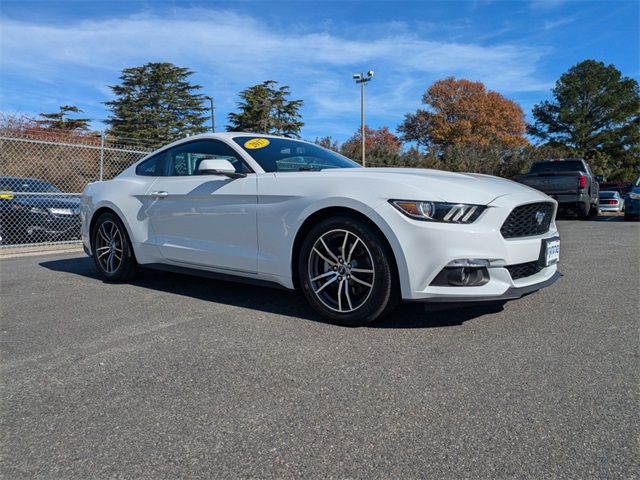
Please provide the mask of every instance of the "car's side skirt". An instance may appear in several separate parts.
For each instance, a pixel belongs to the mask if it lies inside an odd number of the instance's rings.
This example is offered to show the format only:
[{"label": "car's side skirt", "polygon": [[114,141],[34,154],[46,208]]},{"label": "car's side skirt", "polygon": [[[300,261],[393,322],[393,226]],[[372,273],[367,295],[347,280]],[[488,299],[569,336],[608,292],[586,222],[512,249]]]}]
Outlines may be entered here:
[{"label": "car's side skirt", "polygon": [[222,273],[199,269],[159,263],[152,263],[140,265],[143,268],[183,274],[212,279],[265,287],[288,291],[292,290],[276,282],[256,277],[250,277],[226,273]]}]

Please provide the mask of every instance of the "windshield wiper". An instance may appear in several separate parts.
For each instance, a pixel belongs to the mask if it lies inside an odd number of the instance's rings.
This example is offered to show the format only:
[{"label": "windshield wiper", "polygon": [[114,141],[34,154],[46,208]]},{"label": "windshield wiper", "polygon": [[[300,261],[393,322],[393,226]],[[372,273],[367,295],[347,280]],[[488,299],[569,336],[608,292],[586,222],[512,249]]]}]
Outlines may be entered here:
[{"label": "windshield wiper", "polygon": [[298,168],[298,171],[320,171],[321,169],[316,167],[310,166],[302,166]]}]

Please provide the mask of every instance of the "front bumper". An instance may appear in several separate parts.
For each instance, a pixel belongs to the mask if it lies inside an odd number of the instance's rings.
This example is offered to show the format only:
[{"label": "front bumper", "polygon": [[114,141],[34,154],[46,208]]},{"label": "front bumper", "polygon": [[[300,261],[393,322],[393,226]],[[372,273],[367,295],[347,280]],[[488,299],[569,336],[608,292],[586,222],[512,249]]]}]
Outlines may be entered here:
[{"label": "front bumper", "polygon": [[[499,230],[514,207],[524,204],[549,201],[549,197],[543,196],[533,191],[496,198],[475,223],[469,225],[423,222],[406,217],[390,205],[381,205],[378,210],[388,221],[400,245],[399,252],[395,251],[400,271],[402,296],[404,300],[430,302],[465,302],[513,299],[531,293],[555,282],[560,275],[555,264],[546,267],[529,276],[514,280],[505,267],[539,261],[543,240],[559,236],[555,222],[551,222],[549,230],[543,235],[505,239]],[[478,286],[439,286],[431,285],[434,278],[451,262],[460,259],[482,259],[490,261],[488,283]]]},{"label": "front bumper", "polygon": [[[496,302],[518,299],[530,294],[534,293],[541,289],[549,286],[556,282],[563,275],[556,270],[554,274],[548,279],[541,282],[521,287],[509,287],[504,294],[497,296],[489,296],[485,297],[477,296],[465,298],[459,298],[454,301],[459,302],[469,302],[498,301]],[[429,299],[429,302],[450,302],[453,300],[449,297],[445,297],[441,298],[436,297]]]},{"label": "front bumper", "polygon": [[45,235],[52,238],[63,237],[67,237],[80,238],[80,219],[79,215],[57,216],[46,214],[22,213],[15,214],[4,219],[3,226],[7,232],[22,237],[26,238],[39,235]]}]

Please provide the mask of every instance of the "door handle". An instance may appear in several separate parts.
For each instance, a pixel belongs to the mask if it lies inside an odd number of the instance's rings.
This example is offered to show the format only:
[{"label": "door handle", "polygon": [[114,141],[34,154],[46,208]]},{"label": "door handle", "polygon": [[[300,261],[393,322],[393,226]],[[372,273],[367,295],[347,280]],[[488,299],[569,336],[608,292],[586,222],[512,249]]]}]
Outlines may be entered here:
[{"label": "door handle", "polygon": [[151,192],[151,195],[155,197],[162,198],[164,198],[168,196],[168,192],[166,191],[153,191],[155,192]]}]

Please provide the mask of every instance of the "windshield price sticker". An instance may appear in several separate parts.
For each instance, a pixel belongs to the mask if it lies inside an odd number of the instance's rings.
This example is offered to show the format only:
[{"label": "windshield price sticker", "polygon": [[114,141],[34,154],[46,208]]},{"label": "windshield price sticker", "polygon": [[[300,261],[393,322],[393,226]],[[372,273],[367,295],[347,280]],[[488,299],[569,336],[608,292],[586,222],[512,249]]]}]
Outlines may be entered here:
[{"label": "windshield price sticker", "polygon": [[269,145],[270,144],[269,140],[268,140],[264,138],[256,138],[248,141],[244,143],[244,147],[248,149],[260,149],[265,147]]}]

